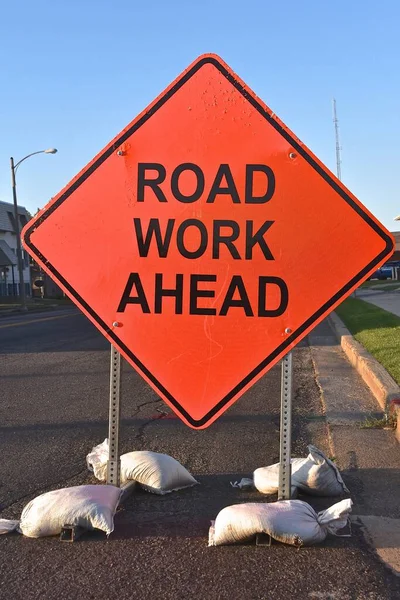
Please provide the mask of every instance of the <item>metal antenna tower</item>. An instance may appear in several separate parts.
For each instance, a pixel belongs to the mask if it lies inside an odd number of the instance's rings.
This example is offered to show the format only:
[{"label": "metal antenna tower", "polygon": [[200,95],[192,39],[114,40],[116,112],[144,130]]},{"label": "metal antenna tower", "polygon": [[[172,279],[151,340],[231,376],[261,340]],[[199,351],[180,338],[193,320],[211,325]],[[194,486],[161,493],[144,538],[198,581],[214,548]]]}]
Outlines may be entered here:
[{"label": "metal antenna tower", "polygon": [[341,179],[341,148],[339,138],[339,128],[336,107],[336,99],[333,99],[332,103],[333,105],[333,120],[335,128],[336,148],[336,164],[337,176],[340,181]]}]

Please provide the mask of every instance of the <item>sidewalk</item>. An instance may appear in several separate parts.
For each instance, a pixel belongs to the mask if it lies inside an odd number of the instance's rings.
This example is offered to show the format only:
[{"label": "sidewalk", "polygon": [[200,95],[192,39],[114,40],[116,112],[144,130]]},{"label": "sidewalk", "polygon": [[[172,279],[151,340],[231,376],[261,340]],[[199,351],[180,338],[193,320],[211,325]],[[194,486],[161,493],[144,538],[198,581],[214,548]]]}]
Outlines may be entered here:
[{"label": "sidewalk", "polygon": [[76,306],[73,303],[68,301],[66,303],[64,300],[60,302],[56,299],[52,300],[50,298],[47,302],[43,303],[38,302],[36,303],[28,303],[28,311],[21,311],[20,306],[13,304],[9,306],[5,304],[0,304],[0,318],[5,316],[22,315],[46,311],[50,311],[66,307],[72,308]]},{"label": "sidewalk", "polygon": [[346,358],[328,321],[324,321],[308,337],[314,364],[317,383],[319,387],[329,430],[331,452],[343,474],[346,483],[350,490],[353,501],[353,522],[362,526],[367,539],[383,561],[398,574],[400,574],[400,447],[392,430],[378,429],[361,429],[360,424],[366,417],[383,415],[382,410],[368,388]]},{"label": "sidewalk", "polygon": [[369,289],[361,289],[357,290],[356,297],[394,314],[400,317],[400,290],[398,289],[391,291],[385,291],[371,288]]}]

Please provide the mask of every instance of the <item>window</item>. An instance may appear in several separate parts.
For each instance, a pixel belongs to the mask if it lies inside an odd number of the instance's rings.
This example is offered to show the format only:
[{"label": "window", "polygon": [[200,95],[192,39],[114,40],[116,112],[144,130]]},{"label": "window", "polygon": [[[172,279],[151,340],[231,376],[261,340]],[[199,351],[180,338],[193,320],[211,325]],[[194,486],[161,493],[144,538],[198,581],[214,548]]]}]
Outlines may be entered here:
[{"label": "window", "polygon": [[14,233],[16,232],[16,225],[14,217],[14,214],[11,212],[7,212],[7,214],[11,223]]}]

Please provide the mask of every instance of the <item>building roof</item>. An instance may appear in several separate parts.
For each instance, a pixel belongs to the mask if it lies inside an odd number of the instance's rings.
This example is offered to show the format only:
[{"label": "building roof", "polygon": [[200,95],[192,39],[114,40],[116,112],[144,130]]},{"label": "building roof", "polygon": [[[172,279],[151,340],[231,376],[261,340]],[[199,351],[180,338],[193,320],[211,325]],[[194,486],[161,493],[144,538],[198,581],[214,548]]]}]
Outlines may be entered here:
[{"label": "building roof", "polygon": [[0,267],[16,265],[17,263],[16,255],[15,254],[5,240],[0,240]]},{"label": "building roof", "polygon": [[[0,201],[0,231],[7,232],[15,233],[14,220],[14,208],[13,204]],[[30,214],[23,206],[18,206],[18,213],[20,221],[19,226],[20,231],[24,225],[32,218]]]}]

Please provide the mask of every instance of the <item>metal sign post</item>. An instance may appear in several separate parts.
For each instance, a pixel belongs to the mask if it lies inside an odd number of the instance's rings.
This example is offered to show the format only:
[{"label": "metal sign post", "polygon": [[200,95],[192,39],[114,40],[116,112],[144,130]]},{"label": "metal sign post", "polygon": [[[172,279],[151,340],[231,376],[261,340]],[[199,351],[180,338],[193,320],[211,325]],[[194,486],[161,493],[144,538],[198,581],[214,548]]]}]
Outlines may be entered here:
[{"label": "metal sign post", "polygon": [[120,404],[121,368],[121,355],[115,347],[111,345],[110,381],[109,421],[109,456],[107,468],[107,484],[120,486],[120,470],[119,447]]},{"label": "metal sign post", "polygon": [[281,374],[281,407],[280,430],[280,460],[279,477],[278,500],[289,500],[291,497],[291,439],[292,417],[292,352],[290,352],[282,359]]}]

